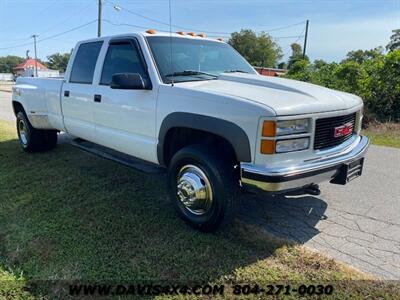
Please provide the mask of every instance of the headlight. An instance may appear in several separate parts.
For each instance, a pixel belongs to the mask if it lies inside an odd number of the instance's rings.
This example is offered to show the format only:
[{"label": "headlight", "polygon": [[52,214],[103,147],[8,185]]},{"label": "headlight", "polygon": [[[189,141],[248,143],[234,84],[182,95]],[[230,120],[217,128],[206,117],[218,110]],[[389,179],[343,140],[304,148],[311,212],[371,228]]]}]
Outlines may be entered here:
[{"label": "headlight", "polygon": [[272,121],[268,120],[264,121],[263,125],[262,134],[263,137],[271,137],[296,134],[305,133],[309,132],[309,119],[298,119],[296,120],[290,120]]},{"label": "headlight", "polygon": [[309,128],[309,119],[300,119],[296,120],[287,120],[277,121],[276,130],[276,136],[304,133],[308,132]]},{"label": "headlight", "polygon": [[282,140],[276,141],[276,147],[275,149],[276,153],[281,153],[297,151],[304,150],[308,148],[309,146],[309,141],[310,139],[308,137],[306,138],[290,139],[286,140]]}]

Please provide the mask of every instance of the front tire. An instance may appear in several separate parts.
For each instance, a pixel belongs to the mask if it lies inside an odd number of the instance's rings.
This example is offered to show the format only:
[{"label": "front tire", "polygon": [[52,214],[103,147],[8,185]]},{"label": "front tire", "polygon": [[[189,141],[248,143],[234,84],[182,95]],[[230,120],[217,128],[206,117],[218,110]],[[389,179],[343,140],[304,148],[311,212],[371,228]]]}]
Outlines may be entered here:
[{"label": "front tire", "polygon": [[168,181],[170,197],[180,217],[191,226],[201,231],[208,232],[216,230],[219,226],[225,226],[230,223],[234,219],[239,191],[239,179],[234,168],[234,164],[215,151],[204,145],[191,145],[180,150],[174,155],[169,165],[168,172]]},{"label": "front tire", "polygon": [[17,127],[17,131],[21,147],[26,152],[37,152],[46,151],[55,148],[57,144],[57,131],[53,130],[41,130],[33,128],[31,124],[23,111],[17,112],[17,119],[16,123]]}]

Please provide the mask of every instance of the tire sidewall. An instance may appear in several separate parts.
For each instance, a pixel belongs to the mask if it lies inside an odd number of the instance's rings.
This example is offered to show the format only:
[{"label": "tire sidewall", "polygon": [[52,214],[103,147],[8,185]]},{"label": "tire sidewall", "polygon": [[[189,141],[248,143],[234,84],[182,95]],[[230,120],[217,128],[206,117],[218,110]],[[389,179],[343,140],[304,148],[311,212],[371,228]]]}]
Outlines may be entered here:
[{"label": "tire sidewall", "polygon": [[[200,146],[201,147],[190,147],[180,150],[173,158],[171,162],[168,174],[168,180],[170,195],[176,209],[181,217],[191,225],[200,229],[205,228],[206,230],[209,225],[213,226],[217,223],[221,221],[221,217],[226,205],[226,201],[223,181],[216,165],[215,164],[215,159],[209,159],[215,157],[214,154]],[[177,196],[177,185],[178,173],[183,166],[188,164],[195,165],[201,169],[209,179],[213,195],[212,207],[210,209],[205,215],[196,215],[189,211],[180,201]]]}]

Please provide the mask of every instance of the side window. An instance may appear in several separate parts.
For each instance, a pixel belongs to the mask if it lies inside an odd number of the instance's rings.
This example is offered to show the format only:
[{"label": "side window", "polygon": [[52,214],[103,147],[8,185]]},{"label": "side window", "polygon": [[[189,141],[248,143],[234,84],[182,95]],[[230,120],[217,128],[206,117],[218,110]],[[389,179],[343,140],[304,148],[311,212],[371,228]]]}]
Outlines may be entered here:
[{"label": "side window", "polygon": [[76,55],[74,61],[69,82],[74,83],[78,83],[91,84],[93,80],[94,71],[99,53],[103,42],[91,42],[89,43],[85,43],[80,45]]},{"label": "side window", "polygon": [[106,85],[110,85],[112,80],[112,75],[118,73],[138,73],[145,79],[149,78],[146,72],[137,49],[131,43],[127,42],[119,42],[121,43],[110,44],[105,58],[101,77],[100,84]]}]

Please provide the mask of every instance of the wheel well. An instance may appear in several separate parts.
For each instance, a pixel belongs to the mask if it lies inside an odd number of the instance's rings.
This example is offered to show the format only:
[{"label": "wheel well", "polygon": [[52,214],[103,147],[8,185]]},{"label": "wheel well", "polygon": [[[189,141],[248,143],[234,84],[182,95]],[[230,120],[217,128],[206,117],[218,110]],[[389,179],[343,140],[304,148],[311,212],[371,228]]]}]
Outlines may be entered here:
[{"label": "wheel well", "polygon": [[175,153],[184,147],[195,144],[204,144],[212,147],[222,154],[224,158],[229,160],[235,165],[238,161],[235,151],[231,144],[224,138],[218,135],[205,131],[194,129],[182,127],[176,127],[168,130],[164,140],[163,154],[164,164],[167,166]]},{"label": "wheel well", "polygon": [[24,108],[23,108],[22,104],[16,101],[13,101],[12,103],[13,109],[15,116],[20,112],[23,111],[21,112],[25,112]]}]

